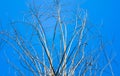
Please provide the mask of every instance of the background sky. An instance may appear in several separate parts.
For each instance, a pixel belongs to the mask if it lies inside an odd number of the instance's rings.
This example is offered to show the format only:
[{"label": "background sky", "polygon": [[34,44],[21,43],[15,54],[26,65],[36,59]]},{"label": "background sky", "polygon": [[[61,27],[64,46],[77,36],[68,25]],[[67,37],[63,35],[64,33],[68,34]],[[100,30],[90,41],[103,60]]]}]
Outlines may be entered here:
[{"label": "background sky", "polygon": [[[110,47],[113,51],[113,52],[115,55],[115,59],[113,65],[114,70],[115,74],[115,76],[116,76],[120,75],[120,60],[119,62],[120,58],[120,51],[119,53],[120,47],[120,14],[119,16],[120,12],[120,3],[119,5],[120,1],[118,0],[64,0],[65,3],[70,3],[72,9],[72,6],[77,7],[79,4],[80,8],[82,8],[87,9],[88,15],[88,19],[93,23],[99,26],[100,25],[102,24],[101,28],[101,32],[103,36],[103,40],[107,41],[111,41],[112,43],[111,47]],[[27,10],[27,2],[24,0],[1,0],[0,3],[0,25],[1,23],[4,27],[4,25],[8,25],[6,24],[10,22],[8,21],[22,19],[23,13],[24,12]],[[9,69],[9,67],[5,61],[3,56],[1,52],[0,53],[0,76],[5,76]],[[8,29],[10,28],[5,28]],[[108,50],[107,52],[109,52]]]}]

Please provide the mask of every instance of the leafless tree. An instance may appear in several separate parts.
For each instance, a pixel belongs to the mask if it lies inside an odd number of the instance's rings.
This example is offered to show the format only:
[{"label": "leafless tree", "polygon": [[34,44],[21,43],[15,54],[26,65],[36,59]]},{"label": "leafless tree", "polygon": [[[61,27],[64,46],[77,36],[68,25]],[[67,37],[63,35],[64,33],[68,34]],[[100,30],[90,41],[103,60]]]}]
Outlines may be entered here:
[{"label": "leafless tree", "polygon": [[[51,1],[46,4],[41,3],[33,1],[32,4],[29,4],[29,10],[25,15],[23,19],[23,20],[16,21],[12,21],[9,26],[13,27],[12,28],[12,29],[7,31],[1,30],[0,33],[2,42],[4,42],[12,48],[11,52],[15,51],[17,55],[19,61],[22,67],[30,72],[31,72],[32,75],[37,76],[72,76],[76,75],[83,76],[94,76],[98,75],[102,76],[106,67],[109,66],[111,71],[111,75],[114,76],[114,75],[111,64],[112,58],[108,57],[104,50],[104,46],[101,37],[98,36],[100,35],[96,35],[96,30],[92,30],[94,31],[91,35],[91,29],[95,27],[88,22],[87,17],[87,10],[79,8],[76,12],[64,9],[64,5],[58,0],[53,0],[55,1]],[[12,62],[8,59],[9,64],[11,64],[13,68],[17,71],[18,75],[22,76],[26,76],[26,73]],[[103,56],[105,56],[107,60],[107,64],[105,65],[104,65],[99,61],[101,56],[101,52],[105,52]],[[95,40],[96,42],[98,38],[98,46],[97,46],[93,49],[92,47],[90,50],[90,46],[94,46]],[[92,44],[91,42],[92,39]]]}]

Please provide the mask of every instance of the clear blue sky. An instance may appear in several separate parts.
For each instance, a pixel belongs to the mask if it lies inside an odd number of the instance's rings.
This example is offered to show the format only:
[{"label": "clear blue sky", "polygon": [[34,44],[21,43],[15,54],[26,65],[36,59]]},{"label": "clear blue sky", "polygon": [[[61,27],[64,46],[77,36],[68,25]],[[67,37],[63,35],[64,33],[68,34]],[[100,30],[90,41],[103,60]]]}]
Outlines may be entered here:
[{"label": "clear blue sky", "polygon": [[[93,23],[97,25],[100,25],[102,23],[103,25],[101,29],[101,32],[103,36],[103,39],[106,41],[113,41],[112,45],[111,47],[113,51],[116,55],[115,61],[117,61],[118,62],[113,65],[114,66],[115,74],[116,76],[120,75],[120,60],[119,62],[120,58],[120,51],[119,53],[120,47],[120,1],[118,0],[65,0],[65,3],[70,2],[71,7],[73,6],[77,7],[78,4],[81,8],[87,9],[88,13],[88,19]],[[16,20],[21,19],[24,11],[26,11],[27,7],[26,5],[26,1],[24,0],[1,0],[0,3],[0,21],[3,25],[9,23],[10,20]],[[5,75],[6,75],[5,73],[7,72],[9,68],[7,64],[6,64],[4,59],[3,61],[3,57],[1,53],[0,54],[0,76]],[[117,63],[119,63],[119,65],[117,64]]]}]

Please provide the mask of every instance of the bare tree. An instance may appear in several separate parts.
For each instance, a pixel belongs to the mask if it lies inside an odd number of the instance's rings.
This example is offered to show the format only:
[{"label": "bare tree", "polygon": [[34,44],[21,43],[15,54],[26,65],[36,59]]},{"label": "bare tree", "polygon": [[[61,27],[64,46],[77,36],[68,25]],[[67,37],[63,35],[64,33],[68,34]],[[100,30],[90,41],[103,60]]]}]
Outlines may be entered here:
[{"label": "bare tree", "polygon": [[[111,75],[114,76],[114,75],[111,64],[112,58],[110,60],[109,58],[105,52],[104,53],[104,55],[107,59],[107,63],[105,66],[100,62],[99,61],[101,56],[101,52],[103,52],[104,50],[104,46],[102,40],[99,36],[94,34],[96,30],[92,30],[95,31],[91,35],[91,28],[95,26],[90,25],[87,19],[87,10],[81,9],[77,9],[77,10],[72,17],[71,11],[67,10],[64,9],[64,5],[58,0],[54,0],[54,1],[47,2],[51,4],[47,5],[49,4],[40,5],[44,3],[40,3],[32,2],[34,3],[27,5],[29,6],[29,10],[25,15],[22,21],[12,21],[10,25],[12,28],[12,30],[5,31],[1,30],[0,33],[1,37],[0,39],[3,41],[12,48],[11,52],[15,51],[17,55],[18,59],[20,63],[23,68],[29,71],[35,76],[72,76],[76,75],[83,76],[94,76],[98,75],[102,76],[104,71],[107,66],[109,66],[111,71]],[[9,64],[11,64],[13,68],[17,71],[17,75],[24,76],[27,74],[8,59]],[[94,48],[89,49],[92,43],[94,47],[95,40],[98,39],[98,46],[97,46],[93,49]],[[91,40],[93,41],[91,44]]]}]

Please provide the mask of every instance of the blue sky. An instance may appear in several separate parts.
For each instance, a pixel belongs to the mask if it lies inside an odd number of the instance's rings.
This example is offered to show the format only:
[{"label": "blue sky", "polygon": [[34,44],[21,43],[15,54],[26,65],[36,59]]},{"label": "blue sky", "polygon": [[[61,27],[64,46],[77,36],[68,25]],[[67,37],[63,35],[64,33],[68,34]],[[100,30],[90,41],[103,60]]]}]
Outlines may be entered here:
[{"label": "blue sky", "polygon": [[[106,41],[112,41],[112,46],[109,48],[112,48],[113,52],[116,55],[115,62],[116,60],[118,64],[119,62],[119,64],[118,66],[115,65],[118,65],[114,63],[115,74],[116,76],[120,74],[118,70],[120,70],[120,53],[119,51],[120,49],[120,18],[119,20],[120,16],[120,3],[119,5],[120,1],[118,0],[65,0],[65,3],[69,2],[72,8],[72,6],[73,6],[77,7],[78,4],[81,8],[87,9],[88,13],[88,20],[89,20],[94,24],[99,27],[100,24],[102,24],[101,29],[100,29],[103,36],[103,39]],[[15,20],[22,19],[23,13],[26,11],[27,7],[26,3],[28,3],[24,0],[2,0],[0,3],[0,23],[1,21],[2,25],[6,25],[11,20]],[[0,61],[1,59],[0,68],[0,74],[1,76],[6,74],[1,74],[7,72],[4,67],[8,68],[8,66],[5,62],[5,60],[3,60],[3,57],[1,53],[0,54]],[[119,68],[116,68],[117,67]]]}]

